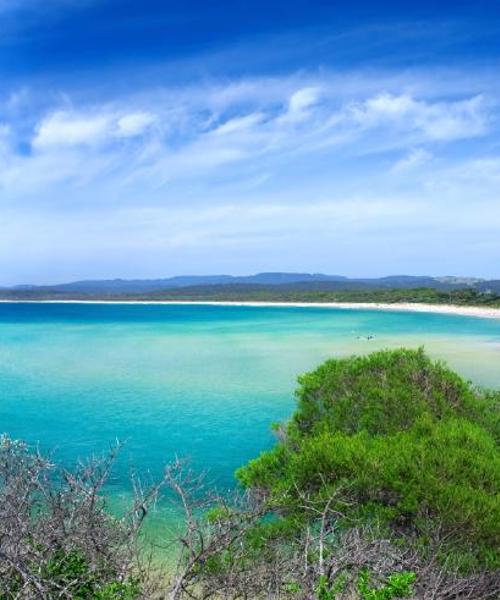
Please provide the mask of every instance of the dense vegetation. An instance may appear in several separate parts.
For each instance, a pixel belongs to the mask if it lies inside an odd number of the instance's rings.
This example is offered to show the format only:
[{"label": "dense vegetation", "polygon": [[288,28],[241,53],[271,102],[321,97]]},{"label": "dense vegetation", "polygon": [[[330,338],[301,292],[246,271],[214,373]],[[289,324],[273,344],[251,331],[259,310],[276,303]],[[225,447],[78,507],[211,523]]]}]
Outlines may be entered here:
[{"label": "dense vegetation", "polygon": [[108,479],[116,453],[114,448],[106,458],[90,460],[77,466],[73,471],[57,468],[50,459],[23,443],[1,436],[0,441],[0,596],[1,600],[20,599],[48,599],[57,598],[87,600],[132,600],[150,589],[137,548],[137,537],[146,507],[151,499],[147,494],[138,495],[128,514],[121,519],[113,518],[107,509],[103,487]]},{"label": "dense vegetation", "polygon": [[[450,599],[492,599],[500,597],[500,472],[498,392],[479,390],[443,365],[430,360],[422,350],[379,351],[369,356],[330,360],[298,380],[297,409],[289,423],[276,426],[277,445],[240,469],[237,475],[244,489],[231,495],[218,495],[180,461],[166,467],[164,479],[147,490],[136,483],[136,498],[125,518],[116,519],[107,514],[101,492],[113,460],[92,462],[73,473],[62,471],[54,478],[52,463],[5,437],[0,445],[0,598],[96,598],[107,599],[172,598],[285,598],[331,600],[389,600],[393,598]],[[167,499],[177,498],[185,516],[185,527],[178,541],[175,566],[148,568],[137,542],[141,523],[161,490],[167,490]]]},{"label": "dense vegetation", "polygon": [[332,284],[311,283],[310,284],[276,285],[271,286],[246,284],[198,286],[140,293],[94,293],[66,292],[50,290],[0,290],[0,298],[10,300],[93,300],[110,301],[114,300],[127,301],[219,301],[284,302],[318,302],[415,303],[450,304],[468,306],[500,307],[500,293],[492,290],[483,291],[472,287],[447,289],[425,288],[383,288],[377,289],[362,287],[354,289],[331,289]]},{"label": "dense vegetation", "polygon": [[324,302],[403,303],[407,302],[414,303],[450,304],[470,306],[479,306],[500,307],[500,295],[493,293],[486,293],[471,288],[457,289],[444,291],[432,288],[384,289],[333,290],[327,289],[312,289],[290,286],[273,286],[258,288],[254,286],[211,286],[211,287],[183,289],[168,292],[160,292],[150,295],[150,299],[179,300],[245,301],[268,302]]},{"label": "dense vegetation", "polygon": [[440,363],[432,363],[422,351],[401,350],[394,352],[378,352],[369,356],[328,361],[315,371],[300,378],[298,409],[287,428],[282,442],[238,472],[243,484],[266,491],[271,505],[284,506],[286,515],[302,516],[302,499],[305,493],[321,502],[333,498],[331,507],[339,512],[346,523],[361,520],[412,538],[424,545],[430,533],[439,525],[446,534],[450,548],[448,558],[465,570],[479,566],[498,568],[500,564],[500,455],[497,448],[498,424],[491,409],[495,396],[478,391]]}]

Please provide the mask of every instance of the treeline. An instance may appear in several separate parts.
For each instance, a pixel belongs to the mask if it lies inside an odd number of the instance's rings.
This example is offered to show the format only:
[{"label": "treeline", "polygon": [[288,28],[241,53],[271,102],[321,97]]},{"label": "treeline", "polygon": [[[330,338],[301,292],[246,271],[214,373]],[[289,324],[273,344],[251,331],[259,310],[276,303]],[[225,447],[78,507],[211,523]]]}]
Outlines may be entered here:
[{"label": "treeline", "polygon": [[67,292],[55,292],[48,290],[0,290],[0,299],[11,300],[26,300],[30,301],[43,300],[144,301],[225,301],[278,302],[311,302],[318,303],[341,302],[381,303],[415,303],[448,304],[468,306],[500,307],[500,294],[493,291],[482,291],[472,287],[446,290],[431,288],[422,288],[342,289],[338,290],[322,289],[307,289],[311,286],[287,286],[277,285],[271,286],[249,285],[221,285],[188,287],[144,293],[118,293],[98,294]]},{"label": "treeline", "polygon": [[[277,444],[237,471],[240,487],[232,494],[218,494],[180,460],[166,467],[162,481],[148,486],[134,480],[135,500],[127,513],[119,520],[107,511],[104,487],[111,471],[115,451],[107,458],[83,463],[73,472],[57,469],[51,461],[23,444],[4,437],[0,443],[0,598],[149,599],[221,599],[388,600],[395,598],[417,598],[426,600],[491,599],[500,597],[500,493],[499,410],[500,392],[478,389],[438,362],[431,361],[422,350],[379,351],[369,356],[330,360],[299,379],[296,411],[288,423],[275,425]],[[139,531],[160,496],[177,503],[184,515],[184,525],[167,562],[149,560]]]},{"label": "treeline", "polygon": [[339,291],[298,289],[286,289],[281,286],[275,286],[266,288],[254,289],[250,286],[212,286],[200,288],[181,289],[139,296],[141,299],[187,300],[237,301],[315,302],[407,303],[455,304],[453,305],[500,307],[500,295],[492,292],[482,292],[472,288],[455,289],[445,291],[432,288],[337,290]]}]

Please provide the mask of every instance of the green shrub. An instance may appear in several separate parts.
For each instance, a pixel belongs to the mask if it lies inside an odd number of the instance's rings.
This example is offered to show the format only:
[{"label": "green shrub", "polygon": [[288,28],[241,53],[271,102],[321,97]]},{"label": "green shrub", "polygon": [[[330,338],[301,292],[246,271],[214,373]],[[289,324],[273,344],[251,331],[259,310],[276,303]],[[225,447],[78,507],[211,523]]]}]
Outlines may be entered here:
[{"label": "green shrub", "polygon": [[399,350],[378,352],[370,356],[328,361],[315,371],[300,378],[297,411],[287,429],[287,439],[237,472],[243,485],[262,489],[268,494],[271,507],[278,507],[282,514],[301,514],[304,494],[319,501],[335,497],[331,507],[342,514],[346,523],[364,524],[374,521],[410,538],[417,538],[424,547],[437,523],[445,529],[450,545],[446,559],[460,556],[457,547],[467,548],[467,562],[461,556],[462,566],[472,568],[480,564],[492,567],[499,565],[500,529],[500,455],[495,437],[497,409],[492,408],[495,395],[478,391],[442,364],[433,362],[422,351]]},{"label": "green shrub", "polygon": [[[113,571],[102,566],[98,571],[92,568],[82,554],[74,551],[66,552],[59,550],[49,560],[43,570],[42,577],[50,582],[55,590],[66,589],[74,600],[87,600],[91,598],[98,600],[134,600],[140,597],[141,591],[139,583],[132,577],[125,581],[119,581]],[[54,597],[58,594],[54,591]]]},{"label": "green shrub", "polygon": [[364,430],[374,435],[394,433],[411,427],[420,416],[427,415],[440,419],[452,416],[465,416],[475,420],[484,418],[485,408],[482,402],[482,397],[473,386],[440,362],[431,362],[422,349],[414,350],[401,349],[394,351],[381,351],[368,355],[327,361],[316,370],[299,378],[300,387],[297,391],[298,407],[288,431],[299,437],[316,433],[322,430],[343,432],[349,434]]},{"label": "green shrub", "polygon": [[416,580],[416,574],[413,572],[404,572],[394,573],[388,577],[386,582],[382,586],[374,587],[370,585],[370,572],[365,569],[360,573],[358,583],[358,590],[363,600],[391,600],[397,598],[405,598],[413,595],[413,584]]}]

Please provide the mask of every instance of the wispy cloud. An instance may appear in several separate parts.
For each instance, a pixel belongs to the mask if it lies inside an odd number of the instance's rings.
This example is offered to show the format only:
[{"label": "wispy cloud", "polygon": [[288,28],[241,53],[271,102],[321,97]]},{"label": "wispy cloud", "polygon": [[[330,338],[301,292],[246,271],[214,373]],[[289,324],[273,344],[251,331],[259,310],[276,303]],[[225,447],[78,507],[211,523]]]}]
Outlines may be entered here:
[{"label": "wispy cloud", "polygon": [[423,165],[432,159],[432,154],[429,152],[421,148],[417,148],[412,150],[406,155],[401,158],[393,165],[392,170],[393,173],[403,173],[412,169],[414,169]]},{"label": "wispy cloud", "polygon": [[33,192],[43,192],[44,182],[51,187],[57,180],[101,184],[103,177],[116,177],[121,189],[128,183],[143,185],[145,190],[156,190],[179,179],[212,177],[230,180],[232,172],[219,170],[232,165],[249,173],[261,171],[265,160],[279,175],[290,161],[329,160],[340,152],[347,156],[375,155],[400,150],[410,154],[396,163],[395,170],[402,170],[422,163],[431,155],[431,146],[489,135],[493,129],[494,100],[478,95],[457,99],[438,99],[415,97],[407,92],[397,93],[380,92],[363,97],[359,89],[354,100],[344,98],[340,102],[328,77],[316,79],[316,85],[300,86],[300,78],[294,90],[289,80],[272,82],[270,87],[283,92],[270,94],[262,82],[252,80],[195,91],[167,90],[153,92],[153,97],[126,97],[98,106],[79,106],[72,102],[69,107],[45,109],[27,131],[25,122],[7,121],[3,123],[2,148],[3,159],[0,165],[0,185],[6,197],[30,186]]},{"label": "wispy cloud", "polygon": [[407,94],[397,95],[384,93],[368,99],[360,104],[353,104],[349,109],[353,119],[363,127],[368,128],[390,126],[405,132],[412,131],[421,135],[423,139],[430,141],[437,140],[449,141],[462,138],[468,138],[484,134],[487,130],[488,113],[484,106],[484,98],[480,95],[458,101],[432,102],[416,99]]},{"label": "wispy cloud", "polygon": [[32,148],[39,151],[54,148],[59,148],[71,146],[94,146],[112,143],[113,139],[134,137],[144,134],[149,127],[155,122],[156,116],[150,113],[139,111],[121,115],[108,113],[103,111],[93,113],[58,111],[47,116],[36,126],[36,130],[31,142]]},{"label": "wispy cloud", "polygon": [[[457,241],[443,250],[428,223],[445,231],[468,231],[468,239],[489,240],[492,221],[500,216],[498,134],[499,97],[478,78],[475,87],[464,77],[448,79],[438,72],[421,73],[418,77],[389,76],[383,73],[323,73],[294,73],[284,76],[198,81],[196,85],[160,85],[114,94],[91,103],[80,100],[85,94],[60,90],[47,96],[32,89],[11,90],[0,103],[0,202],[4,235],[0,243],[0,269],[8,269],[9,252],[21,245],[27,272],[53,257],[52,270],[57,279],[70,278],[75,263],[74,277],[93,275],[81,266],[91,262],[89,253],[101,259],[98,276],[165,274],[163,266],[182,257],[182,270],[200,271],[200,259],[208,259],[208,270],[252,271],[261,268],[297,268],[363,273],[363,256],[377,255],[383,263],[380,273],[402,269],[411,252],[401,251],[398,263],[385,246],[427,239],[418,270],[432,272],[436,263],[430,253],[458,251]],[[343,256],[344,264],[332,266],[330,247]],[[478,273],[471,262],[478,257],[471,251],[465,270]],[[454,270],[452,259],[441,261],[442,269]],[[350,258],[348,249],[353,243],[359,248]]]}]

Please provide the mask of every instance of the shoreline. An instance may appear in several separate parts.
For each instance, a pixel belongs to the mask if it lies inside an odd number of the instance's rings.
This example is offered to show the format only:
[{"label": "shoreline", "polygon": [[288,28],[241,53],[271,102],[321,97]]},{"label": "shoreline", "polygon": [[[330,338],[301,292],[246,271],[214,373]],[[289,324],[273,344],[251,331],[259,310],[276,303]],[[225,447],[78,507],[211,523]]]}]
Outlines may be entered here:
[{"label": "shoreline", "polygon": [[0,299],[0,303],[15,304],[77,304],[148,305],[180,305],[233,306],[295,308],[317,308],[351,310],[370,310],[390,312],[406,312],[429,313],[496,319],[500,319],[500,308],[421,303],[385,303],[341,302],[296,302],[222,301],[210,300],[204,301],[160,300],[65,300],[48,299],[44,300]]}]

